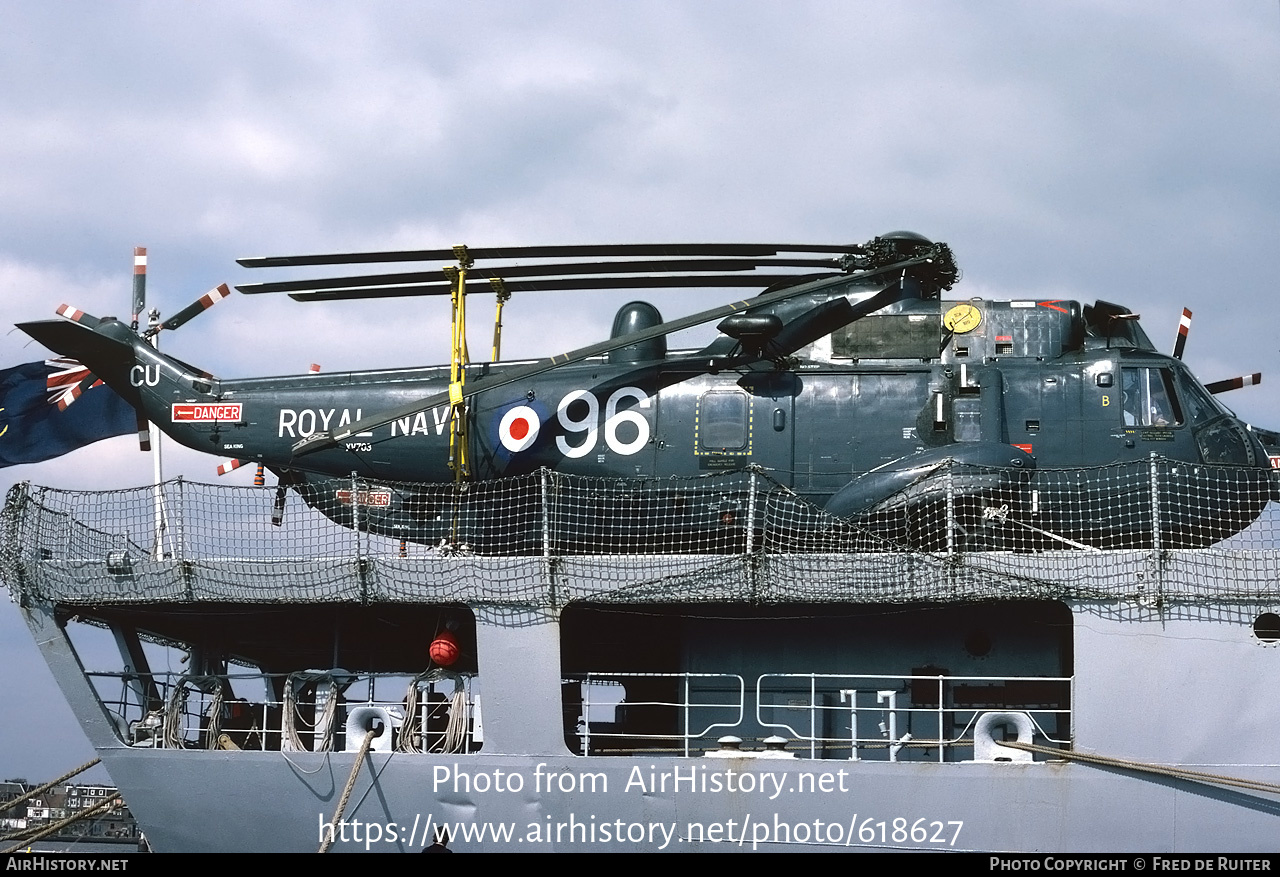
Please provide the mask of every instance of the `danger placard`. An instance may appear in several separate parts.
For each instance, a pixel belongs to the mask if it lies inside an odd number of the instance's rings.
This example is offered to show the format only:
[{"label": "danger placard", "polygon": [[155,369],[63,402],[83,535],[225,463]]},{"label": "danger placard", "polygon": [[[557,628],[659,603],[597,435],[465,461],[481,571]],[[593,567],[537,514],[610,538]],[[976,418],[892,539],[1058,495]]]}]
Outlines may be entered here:
[{"label": "danger placard", "polygon": [[[391,492],[386,490],[359,490],[355,492],[356,505],[371,507],[390,507],[392,498]],[[352,491],[348,489],[340,489],[335,492],[336,500],[345,505],[352,505]]]},{"label": "danger placard", "polygon": [[173,403],[172,408],[172,422],[239,422],[242,418],[242,403],[220,404]]}]

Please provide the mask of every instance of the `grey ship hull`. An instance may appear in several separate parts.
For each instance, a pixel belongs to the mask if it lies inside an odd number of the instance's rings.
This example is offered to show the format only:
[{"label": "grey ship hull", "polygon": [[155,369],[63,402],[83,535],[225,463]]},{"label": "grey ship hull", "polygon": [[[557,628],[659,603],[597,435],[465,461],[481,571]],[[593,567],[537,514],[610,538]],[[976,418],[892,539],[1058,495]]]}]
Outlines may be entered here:
[{"label": "grey ship hull", "polygon": [[[1039,852],[1177,852],[1274,851],[1280,796],[1127,770],[1060,761],[1030,763],[901,763],[837,760],[690,759],[571,755],[560,730],[557,624],[550,620],[513,629],[500,620],[487,630],[497,665],[486,666],[484,751],[468,755],[374,753],[361,765],[336,851],[414,851],[422,847],[431,823],[512,831],[511,840],[454,838],[454,848],[545,851],[672,850],[916,849]],[[1280,735],[1276,735],[1277,703],[1264,680],[1275,680],[1280,650],[1260,645],[1241,621],[1255,616],[1257,605],[1222,606],[1200,618],[1169,618],[1152,611],[1097,604],[1073,606],[1076,683],[1073,702],[1075,748],[1145,764],[1171,765],[1280,785]],[[355,761],[354,753],[220,752],[131,748],[121,745],[67,642],[48,613],[28,607],[26,616],[70,703],[157,851],[315,851]],[[561,792],[552,775],[573,777],[574,792]],[[756,775],[727,790],[727,773]]]},{"label": "grey ship hull", "polygon": [[[502,557],[409,552],[360,533],[355,561],[338,557],[328,530],[323,558],[277,543],[255,558],[228,558],[201,548],[198,522],[188,519],[175,555],[154,559],[111,534],[143,531],[153,508],[150,491],[141,493],[141,526],[106,518],[89,528],[51,492],[11,500],[5,576],[60,687],[156,851],[315,851],[354,767],[356,776],[335,851],[417,851],[436,825],[456,826],[453,849],[563,852],[916,849],[1021,852],[1273,852],[1280,823],[1280,632],[1268,614],[1280,610],[1280,554],[1270,533],[1243,533],[1236,548],[1144,551],[785,553],[749,533],[739,553]],[[458,676],[477,686],[468,746],[452,754],[374,751],[357,764],[359,728],[330,738],[338,752],[317,751],[320,732],[285,746],[279,691],[312,701],[308,727],[320,728],[321,698],[295,674],[330,666],[356,675],[417,669],[445,617],[461,622]],[[982,755],[977,725],[996,716],[1010,735],[1024,716],[1034,721],[1035,756],[1002,747]],[[76,640],[77,620],[112,630],[123,666],[106,673]],[[402,706],[401,689],[376,696],[351,682],[340,700],[349,722],[372,704],[389,716]],[[253,714],[253,729],[208,724],[234,703],[209,700],[219,678],[231,680],[237,705]],[[147,668],[156,648],[176,649],[168,663],[207,675],[194,679]],[[204,507],[199,485],[177,485],[168,507]],[[278,693],[256,696],[235,668],[251,665]],[[715,741],[727,733],[745,738],[744,752],[724,753]],[[785,737],[786,751],[769,756],[758,741],[772,734]],[[625,696],[596,713],[597,692],[625,690]],[[301,528],[308,510],[293,499],[285,520]],[[1107,766],[1077,761],[1081,753],[1108,756]],[[245,494],[269,510],[271,492]],[[172,724],[172,740],[147,728]]]}]

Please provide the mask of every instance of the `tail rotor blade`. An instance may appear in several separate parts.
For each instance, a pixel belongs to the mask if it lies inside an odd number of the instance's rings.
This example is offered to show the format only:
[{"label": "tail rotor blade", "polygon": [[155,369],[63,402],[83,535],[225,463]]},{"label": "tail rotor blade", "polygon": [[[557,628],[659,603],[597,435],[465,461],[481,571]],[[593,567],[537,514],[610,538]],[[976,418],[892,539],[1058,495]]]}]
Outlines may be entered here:
[{"label": "tail rotor blade", "polygon": [[1214,382],[1205,385],[1205,389],[1214,395],[1248,386],[1260,384],[1262,376],[1261,372]]},{"label": "tail rotor blade", "polygon": [[78,323],[92,329],[97,328],[101,321],[97,318],[67,304],[61,304],[56,311],[57,315],[65,318],[70,321]]},{"label": "tail rotor blade", "polygon": [[237,459],[232,459],[224,462],[217,467],[217,473],[219,476],[227,474],[244,465],[245,461]]},{"label": "tail rotor blade", "polygon": [[140,451],[145,453],[151,451],[150,423],[145,416],[139,413],[137,417],[137,433]]},{"label": "tail rotor blade", "polygon": [[131,327],[134,331],[138,330],[140,317],[145,311],[146,302],[145,287],[146,289],[147,252],[145,247],[134,247],[133,289],[131,319]]},{"label": "tail rotor blade", "polygon": [[1192,311],[1184,307],[1179,323],[1178,332],[1173,352],[1173,357],[1180,360],[1182,359],[1190,329],[1192,316]]},{"label": "tail rotor blade", "polygon": [[287,488],[283,483],[277,487],[273,506],[271,522],[273,526],[282,526],[283,522],[286,503]]},{"label": "tail rotor blade", "polygon": [[206,293],[190,305],[160,325],[162,329],[172,330],[176,329],[223,299],[229,296],[230,292],[228,285],[224,283]]}]

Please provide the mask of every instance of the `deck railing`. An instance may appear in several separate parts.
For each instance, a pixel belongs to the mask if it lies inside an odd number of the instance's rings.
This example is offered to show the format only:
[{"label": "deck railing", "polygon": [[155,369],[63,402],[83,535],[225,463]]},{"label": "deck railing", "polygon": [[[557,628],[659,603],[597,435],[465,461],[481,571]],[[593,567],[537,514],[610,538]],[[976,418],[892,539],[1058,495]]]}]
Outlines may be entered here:
[{"label": "deck railing", "polygon": [[1022,742],[1069,749],[1072,739],[1072,677],[845,674],[762,674],[749,689],[736,674],[694,673],[601,673],[566,676],[564,710],[577,754],[699,756],[722,749],[721,738],[739,737],[742,752],[776,757],[901,762],[974,760],[979,721],[983,715],[1014,716],[1028,738]]},{"label": "deck railing", "polygon": [[482,745],[481,703],[474,676],[437,671],[413,677],[402,674],[354,673],[339,670],[276,674],[237,672],[213,676],[169,673],[90,672],[86,674],[114,722],[119,739],[127,745],[142,748],[301,751],[356,751],[369,728],[379,731],[371,747],[376,752],[472,752]]}]

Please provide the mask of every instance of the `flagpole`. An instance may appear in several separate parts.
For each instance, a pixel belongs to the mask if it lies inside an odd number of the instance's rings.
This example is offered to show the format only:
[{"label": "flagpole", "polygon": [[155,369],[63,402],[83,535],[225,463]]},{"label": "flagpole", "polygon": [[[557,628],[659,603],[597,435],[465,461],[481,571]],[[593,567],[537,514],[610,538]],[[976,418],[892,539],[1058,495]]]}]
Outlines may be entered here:
[{"label": "flagpole", "polygon": [[[164,506],[161,432],[155,423],[148,419],[148,430],[153,466],[153,478],[155,529],[153,545],[153,560],[165,560],[164,542],[167,532],[167,524]],[[147,338],[152,347],[158,351],[159,327],[159,310],[153,309],[149,312],[148,323],[149,330]]]}]

